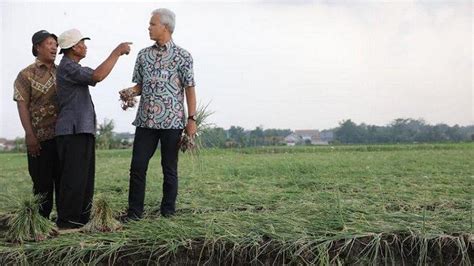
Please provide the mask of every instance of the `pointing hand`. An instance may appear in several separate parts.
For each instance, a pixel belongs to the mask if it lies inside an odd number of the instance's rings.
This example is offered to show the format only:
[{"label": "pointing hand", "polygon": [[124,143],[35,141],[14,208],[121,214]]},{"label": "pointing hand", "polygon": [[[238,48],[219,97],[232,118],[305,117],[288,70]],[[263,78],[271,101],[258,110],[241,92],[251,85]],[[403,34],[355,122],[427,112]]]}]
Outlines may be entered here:
[{"label": "pointing hand", "polygon": [[131,42],[124,42],[120,44],[119,44],[116,49],[119,54],[120,55],[124,55],[124,54],[128,55],[131,49],[130,45],[134,43]]}]

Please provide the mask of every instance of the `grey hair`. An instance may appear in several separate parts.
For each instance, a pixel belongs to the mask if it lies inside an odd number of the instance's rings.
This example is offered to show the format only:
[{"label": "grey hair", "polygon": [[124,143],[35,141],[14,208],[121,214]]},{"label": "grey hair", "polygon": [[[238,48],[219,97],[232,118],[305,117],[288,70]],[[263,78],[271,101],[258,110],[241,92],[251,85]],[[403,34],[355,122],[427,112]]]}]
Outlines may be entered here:
[{"label": "grey hair", "polygon": [[157,9],[152,12],[152,16],[155,15],[159,15],[160,21],[160,23],[166,27],[170,32],[171,33],[173,33],[175,26],[175,15],[171,10],[164,8],[161,8]]}]

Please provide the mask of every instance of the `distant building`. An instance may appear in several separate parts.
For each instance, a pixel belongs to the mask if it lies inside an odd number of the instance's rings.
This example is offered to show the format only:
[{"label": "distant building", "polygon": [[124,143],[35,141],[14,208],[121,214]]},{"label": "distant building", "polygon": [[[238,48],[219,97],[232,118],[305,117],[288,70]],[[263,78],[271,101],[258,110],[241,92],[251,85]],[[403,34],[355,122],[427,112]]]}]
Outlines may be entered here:
[{"label": "distant building", "polygon": [[326,145],[332,140],[333,136],[332,131],[328,130],[324,130],[324,131],[320,133],[319,130],[295,130],[292,134],[288,135],[284,140],[288,146],[293,146],[297,144],[303,144],[322,145]]},{"label": "distant building", "polygon": [[292,133],[284,138],[284,142],[289,146],[293,146],[301,142],[301,138],[297,135],[294,133]]},{"label": "distant building", "polygon": [[295,130],[295,134],[298,136],[300,136],[304,143],[317,144],[320,140],[320,135],[319,130]]},{"label": "distant building", "polygon": [[16,145],[14,140],[8,140],[4,138],[0,138],[0,151],[10,151],[14,149]]}]

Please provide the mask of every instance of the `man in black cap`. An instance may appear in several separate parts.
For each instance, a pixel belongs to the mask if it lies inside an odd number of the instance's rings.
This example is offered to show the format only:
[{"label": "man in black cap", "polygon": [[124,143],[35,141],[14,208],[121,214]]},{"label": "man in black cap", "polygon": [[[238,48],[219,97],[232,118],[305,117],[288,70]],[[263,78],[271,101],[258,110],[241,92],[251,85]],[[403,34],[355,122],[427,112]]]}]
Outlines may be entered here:
[{"label": "man in black cap", "polygon": [[33,182],[33,193],[42,195],[42,201],[40,205],[40,214],[48,219],[53,206],[53,193],[57,203],[58,197],[58,158],[55,139],[55,127],[57,118],[58,108],[56,96],[56,66],[54,62],[57,52],[57,36],[45,30],[42,30],[35,33],[32,37],[32,52],[36,59],[34,63],[21,70],[14,83],[14,101],[16,101],[21,122],[25,132],[25,140],[27,148],[28,170]]}]

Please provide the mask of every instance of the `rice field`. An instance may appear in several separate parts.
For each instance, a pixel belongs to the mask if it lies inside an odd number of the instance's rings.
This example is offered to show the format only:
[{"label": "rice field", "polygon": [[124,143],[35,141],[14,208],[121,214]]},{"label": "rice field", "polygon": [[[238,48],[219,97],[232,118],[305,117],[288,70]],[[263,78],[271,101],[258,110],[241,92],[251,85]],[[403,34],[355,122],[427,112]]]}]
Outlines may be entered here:
[{"label": "rice field", "polygon": [[[125,224],[120,231],[101,233],[75,233],[63,234],[40,242],[10,243],[5,240],[6,219],[15,209],[14,200],[29,195],[32,187],[24,154],[0,154],[0,218],[0,257],[0,264],[56,263],[65,264],[177,264],[230,264],[277,265],[284,264],[305,265],[309,264],[328,265],[407,264],[472,265],[474,258],[473,218],[474,214],[474,143],[454,144],[372,145],[343,146],[271,147],[240,149],[210,149],[201,151],[198,158],[180,153],[179,170],[179,191],[176,216],[169,218],[159,216],[162,180],[159,153],[155,154],[148,169],[145,219]],[[106,196],[117,216],[126,209],[128,192],[128,171],[132,150],[99,150],[96,159],[96,196]]]}]

